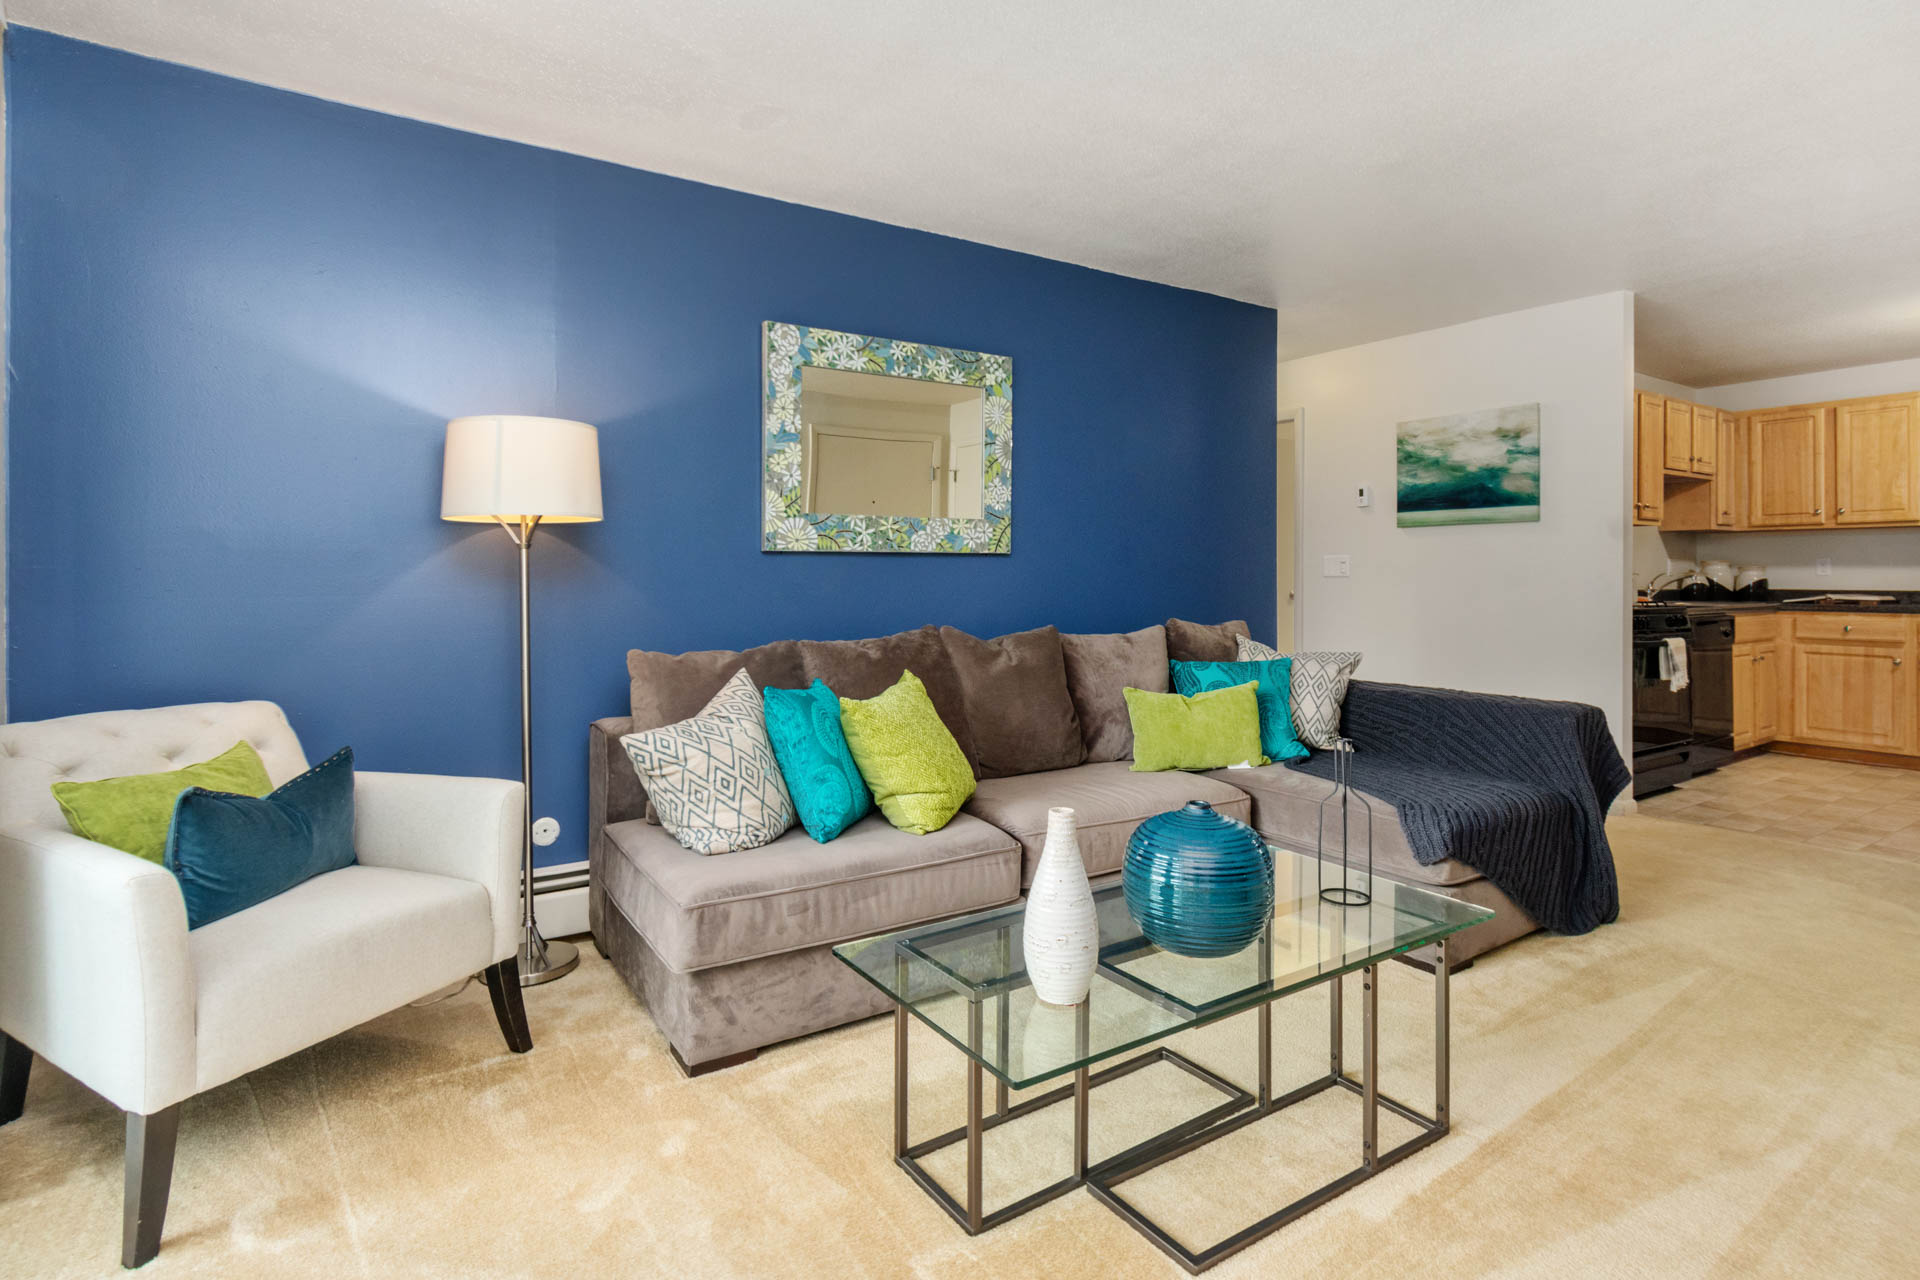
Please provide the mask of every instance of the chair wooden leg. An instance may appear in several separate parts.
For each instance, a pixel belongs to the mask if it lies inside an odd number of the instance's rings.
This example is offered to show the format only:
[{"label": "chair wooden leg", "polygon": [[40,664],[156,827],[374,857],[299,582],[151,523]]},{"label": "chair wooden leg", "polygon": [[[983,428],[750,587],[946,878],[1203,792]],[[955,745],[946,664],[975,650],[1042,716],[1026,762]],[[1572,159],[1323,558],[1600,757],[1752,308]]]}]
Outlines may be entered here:
[{"label": "chair wooden leg", "polygon": [[159,1250],[170,1187],[180,1114],[180,1103],[149,1115],[126,1113],[125,1181],[122,1264],[127,1269],[137,1268],[152,1260]]},{"label": "chair wooden leg", "polygon": [[524,1007],[517,958],[510,958],[484,970],[484,977],[501,1031],[510,1050],[516,1053],[526,1053],[533,1047]]},{"label": "chair wooden leg", "polygon": [[26,1088],[34,1055],[26,1045],[0,1031],[0,1126],[15,1120],[23,1113]]}]

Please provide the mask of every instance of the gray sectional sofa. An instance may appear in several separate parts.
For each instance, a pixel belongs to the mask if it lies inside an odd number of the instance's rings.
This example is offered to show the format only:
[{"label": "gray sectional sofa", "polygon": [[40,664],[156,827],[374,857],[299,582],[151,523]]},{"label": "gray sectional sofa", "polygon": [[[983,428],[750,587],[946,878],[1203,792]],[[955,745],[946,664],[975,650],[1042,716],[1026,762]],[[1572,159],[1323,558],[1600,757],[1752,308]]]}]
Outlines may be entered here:
[{"label": "gray sectional sofa", "polygon": [[[1211,773],[1134,773],[1123,687],[1167,690],[1170,659],[1228,660],[1245,623],[1206,626],[1176,621],[1121,635],[1064,635],[1049,627],[987,641],[933,627],[865,641],[783,641],[743,653],[629,654],[630,713],[596,721],[590,729],[590,924],[596,943],[651,1012],[683,1068],[695,1074],[749,1058],[766,1045],[885,1012],[887,999],[831,955],[833,944],[1015,902],[1030,881],[1045,838],[1047,808],[1064,804],[1077,810],[1083,858],[1095,878],[1119,871],[1130,834],[1143,819],[1197,799],[1252,825],[1275,843],[1311,853],[1323,780],[1276,765]],[[828,845],[816,844],[799,826],[760,849],[708,856],[685,850],[648,814],[647,798],[618,738],[693,716],[733,673],[743,668],[760,686],[799,687],[818,677],[846,697],[872,697],[912,668],[975,767],[979,789],[951,824],[925,837],[902,833],[872,813]],[[1537,926],[1478,873],[1453,860],[1425,867],[1415,860],[1388,806],[1376,800],[1375,872],[1493,908],[1497,917],[1460,935],[1451,946],[1456,966]]]}]

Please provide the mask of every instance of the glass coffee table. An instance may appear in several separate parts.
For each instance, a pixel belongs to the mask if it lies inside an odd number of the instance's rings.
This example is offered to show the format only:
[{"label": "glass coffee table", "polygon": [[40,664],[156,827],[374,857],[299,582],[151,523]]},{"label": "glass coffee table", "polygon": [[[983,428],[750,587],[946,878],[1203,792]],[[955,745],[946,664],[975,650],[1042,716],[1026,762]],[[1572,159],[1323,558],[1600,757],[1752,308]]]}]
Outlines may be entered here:
[{"label": "glass coffee table", "polygon": [[[1100,924],[1100,960],[1087,1001],[1072,1007],[1045,1006],[1035,998],[1023,967],[1024,903],[838,946],[835,954],[894,1000],[894,1143],[896,1163],[970,1234],[986,1231],[1082,1185],[1195,1275],[1445,1135],[1449,1126],[1449,935],[1493,917],[1489,910],[1384,878],[1370,879],[1371,903],[1339,907],[1320,898],[1318,860],[1275,848],[1276,907],[1263,936],[1234,956],[1199,960],[1166,953],[1141,936],[1116,881],[1094,891]],[[1208,1248],[1193,1252],[1120,1195],[1123,1182],[1330,1088],[1348,1089],[1363,1099],[1358,1167]],[[1429,943],[1435,945],[1435,1106],[1431,1117],[1381,1093],[1378,1086],[1378,965]],[[1155,1062],[1176,1065],[1221,1093],[1219,1104],[1094,1165],[1087,1160],[1090,1090]],[[1070,1101],[1073,1108],[1073,1173],[991,1212],[982,1205],[983,1132],[1047,1106]],[[931,1028],[966,1056],[966,1125],[914,1143],[908,1129],[908,1018]],[[1331,989],[1330,1052],[1328,1073],[1279,1096],[1272,1093],[1272,1002],[1323,984]],[[1257,1019],[1257,1079],[1244,1088],[1157,1042],[1245,1012]],[[1358,1078],[1347,1074],[1343,1052],[1343,977],[1361,972],[1363,1033]],[[966,1142],[964,1200],[942,1187],[920,1163],[931,1152]],[[1418,1127],[1418,1135],[1386,1151],[1377,1149],[1381,1107]],[[1010,1106],[1008,1092],[1071,1076],[1070,1082]],[[988,1075],[996,1086],[991,1111],[984,1095]]]}]

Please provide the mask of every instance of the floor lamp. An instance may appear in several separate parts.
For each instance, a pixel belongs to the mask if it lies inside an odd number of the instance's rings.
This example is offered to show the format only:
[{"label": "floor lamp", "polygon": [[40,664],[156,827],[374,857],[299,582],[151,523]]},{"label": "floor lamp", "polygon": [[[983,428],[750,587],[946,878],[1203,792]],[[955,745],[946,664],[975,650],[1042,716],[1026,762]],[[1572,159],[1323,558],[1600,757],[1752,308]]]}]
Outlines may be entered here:
[{"label": "floor lamp", "polygon": [[498,523],[515,543],[519,553],[521,673],[521,761],[526,800],[522,837],[523,933],[517,960],[523,987],[559,978],[578,965],[578,949],[567,941],[545,942],[536,924],[533,879],[529,548],[539,524],[593,522],[603,519],[596,428],[587,424],[554,418],[498,415],[463,417],[446,424],[441,518],[452,521]]}]

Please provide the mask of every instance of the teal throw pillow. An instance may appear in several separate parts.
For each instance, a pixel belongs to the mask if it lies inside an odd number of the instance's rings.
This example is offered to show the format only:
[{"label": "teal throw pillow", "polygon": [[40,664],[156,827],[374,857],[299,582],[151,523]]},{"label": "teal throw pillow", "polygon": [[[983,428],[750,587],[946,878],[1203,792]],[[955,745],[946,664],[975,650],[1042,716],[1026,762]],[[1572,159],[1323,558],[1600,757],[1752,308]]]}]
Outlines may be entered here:
[{"label": "teal throw pillow", "polygon": [[346,748],[262,798],[189,787],[176,799],[163,862],[179,879],[191,930],[259,904],[313,877],[354,864],[353,750]]},{"label": "teal throw pillow", "polygon": [[1231,687],[1251,681],[1255,681],[1262,751],[1273,762],[1307,757],[1311,752],[1297,738],[1290,710],[1291,657],[1284,656],[1266,661],[1175,661],[1170,664],[1174,691],[1187,696],[1208,690]]},{"label": "teal throw pillow", "polygon": [[772,748],[803,828],[816,842],[828,843],[872,810],[872,796],[855,763],[842,728],[839,697],[818,678],[806,689],[765,688],[762,692],[766,727]]}]

